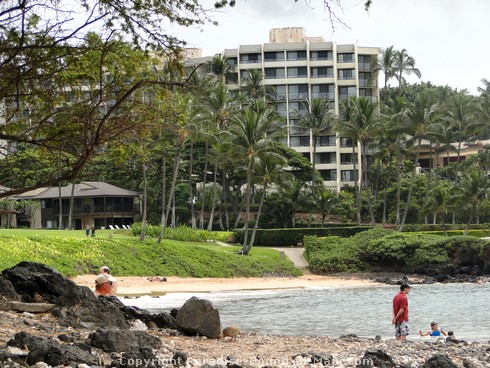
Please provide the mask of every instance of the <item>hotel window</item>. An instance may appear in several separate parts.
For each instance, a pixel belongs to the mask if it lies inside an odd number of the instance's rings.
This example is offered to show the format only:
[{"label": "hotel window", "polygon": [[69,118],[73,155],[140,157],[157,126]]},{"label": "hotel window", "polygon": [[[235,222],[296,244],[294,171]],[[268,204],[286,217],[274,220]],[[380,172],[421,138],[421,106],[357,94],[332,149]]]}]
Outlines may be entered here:
[{"label": "hotel window", "polygon": [[341,137],[340,140],[340,145],[342,148],[351,147],[352,147],[353,143],[352,139],[351,138]]},{"label": "hotel window", "polygon": [[[250,78],[250,71],[253,69],[243,69],[241,70],[240,71],[240,77],[242,80]],[[255,71],[261,73],[262,75],[262,72],[260,70],[256,69]]]},{"label": "hotel window", "polygon": [[320,174],[324,181],[336,181],[337,179],[337,171],[334,169],[330,170],[319,170]]},{"label": "hotel window", "polygon": [[287,51],[287,60],[289,61],[302,60],[306,60],[307,56],[306,58],[307,55],[305,50],[300,50],[302,51]]},{"label": "hotel window", "polygon": [[348,154],[342,153],[340,155],[341,164],[345,165],[348,164],[353,164],[352,154]]},{"label": "hotel window", "polygon": [[354,53],[339,53],[337,56],[337,62],[340,63],[347,63],[354,62]]},{"label": "hotel window", "polygon": [[371,69],[371,62],[372,56],[370,55],[359,55],[358,58],[358,66],[359,70],[368,71],[372,70]]},{"label": "hotel window", "polygon": [[312,99],[314,99],[318,98],[328,100],[334,100],[335,98],[334,89],[334,85],[332,84],[323,84],[321,85],[313,85],[311,86],[312,94]]},{"label": "hotel window", "polygon": [[282,101],[286,100],[286,85],[278,85],[271,88],[273,88],[274,89],[275,93],[273,96],[276,101]]},{"label": "hotel window", "polygon": [[240,62],[243,63],[257,63],[261,62],[261,54],[259,53],[250,53],[246,54],[240,54]]},{"label": "hotel window", "polygon": [[238,62],[237,61],[237,57],[227,57],[226,59],[227,63],[231,66],[236,66]]},{"label": "hotel window", "polygon": [[265,73],[265,79],[270,79],[285,78],[285,69],[283,68],[266,68],[264,69]]},{"label": "hotel window", "polygon": [[338,72],[338,79],[341,80],[351,80],[355,79],[355,70],[353,69],[339,69]]},{"label": "hotel window", "polygon": [[369,72],[359,72],[358,76],[359,82],[359,86],[362,87],[375,87],[375,81],[373,80],[371,80],[371,73]]},{"label": "hotel window", "polygon": [[264,52],[264,62],[285,61],[284,60],[284,52],[282,51],[278,51],[280,52]]},{"label": "hotel window", "polygon": [[339,87],[339,99],[342,100],[348,99],[348,98],[357,96],[356,95],[356,88],[355,86],[352,86],[348,87]]},{"label": "hotel window", "polygon": [[309,141],[310,137],[308,136],[296,136],[294,137],[290,137],[290,146],[293,147],[305,147],[309,146]]},{"label": "hotel window", "polygon": [[333,71],[333,67],[311,67],[310,71],[311,75],[311,78],[320,78],[333,77],[334,73]]},{"label": "hotel window", "polygon": [[288,78],[306,78],[307,76],[307,67],[288,67],[287,70],[287,74]]},{"label": "hotel window", "polygon": [[318,153],[316,156],[316,162],[320,164],[332,164],[336,163],[336,153],[334,152],[321,152],[323,153]]},{"label": "hotel window", "polygon": [[322,136],[318,137],[318,145],[321,146],[335,146],[336,144],[336,137],[333,135],[329,135],[331,136]]},{"label": "hotel window", "polygon": [[354,174],[354,170],[341,170],[341,180],[342,182],[353,181],[355,180]]},{"label": "hotel window", "polygon": [[297,85],[289,85],[288,90],[288,98],[293,100],[304,99],[308,99],[308,85],[306,84],[299,84]]},{"label": "hotel window", "polygon": [[[301,102],[290,102],[289,105],[289,112],[290,116],[294,119],[294,117],[303,117],[307,115],[308,113],[308,109],[305,103]],[[290,124],[291,126],[291,121]]]},{"label": "hotel window", "polygon": [[333,58],[333,51],[331,50],[325,50],[321,51],[311,51],[310,54],[310,60],[314,61],[317,60],[332,60]]},{"label": "hotel window", "polygon": [[275,106],[277,112],[280,116],[285,117],[287,116],[287,106],[285,102],[281,103],[276,103]]}]

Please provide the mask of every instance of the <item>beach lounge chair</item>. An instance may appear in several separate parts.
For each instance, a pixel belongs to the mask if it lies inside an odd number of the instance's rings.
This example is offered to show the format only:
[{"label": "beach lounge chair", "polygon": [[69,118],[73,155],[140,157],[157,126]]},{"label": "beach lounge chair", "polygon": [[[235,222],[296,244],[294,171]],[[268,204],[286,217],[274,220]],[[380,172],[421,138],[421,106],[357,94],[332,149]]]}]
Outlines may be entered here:
[{"label": "beach lounge chair", "polygon": [[115,228],[119,230],[120,229],[118,225],[114,225]]},{"label": "beach lounge chair", "polygon": [[114,227],[112,225],[108,225],[111,230],[114,230]]}]

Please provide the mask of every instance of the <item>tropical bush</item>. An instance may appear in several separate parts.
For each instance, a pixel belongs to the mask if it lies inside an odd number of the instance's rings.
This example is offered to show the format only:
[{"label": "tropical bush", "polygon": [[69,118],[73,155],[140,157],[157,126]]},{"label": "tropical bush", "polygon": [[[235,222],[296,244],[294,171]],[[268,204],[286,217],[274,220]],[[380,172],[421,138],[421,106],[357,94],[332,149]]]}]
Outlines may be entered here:
[{"label": "tropical bush", "polygon": [[[215,231],[211,232],[206,230],[195,230],[186,225],[180,225],[175,228],[167,228],[165,238],[182,241],[193,242],[217,241],[228,242],[232,240],[232,233],[223,231],[219,232]],[[161,227],[159,226],[148,224],[146,228],[146,236],[157,238],[161,232]],[[141,232],[141,223],[132,224],[132,235],[139,236]]]}]

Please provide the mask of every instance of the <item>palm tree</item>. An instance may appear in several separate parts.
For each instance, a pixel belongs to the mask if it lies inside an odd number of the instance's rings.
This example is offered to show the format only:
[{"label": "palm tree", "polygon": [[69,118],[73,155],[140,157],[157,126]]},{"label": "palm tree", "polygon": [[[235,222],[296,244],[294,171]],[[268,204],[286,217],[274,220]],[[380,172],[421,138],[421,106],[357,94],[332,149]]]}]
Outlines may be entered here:
[{"label": "palm tree", "polygon": [[465,229],[465,235],[466,235],[470,224],[476,215],[476,223],[479,224],[479,206],[482,201],[487,198],[490,193],[490,182],[488,179],[487,175],[483,170],[475,169],[470,172],[465,174],[461,180],[459,186],[460,197],[462,201],[461,203],[465,203],[469,206],[470,214]]},{"label": "palm tree", "polygon": [[409,75],[414,74],[419,78],[421,78],[421,74],[420,70],[415,67],[415,59],[407,54],[406,48],[401,50],[394,53],[394,75],[396,79],[397,79],[399,83],[399,87],[407,82],[403,76],[404,73]]},{"label": "palm tree", "polygon": [[230,131],[232,138],[232,142],[235,152],[245,158],[247,183],[245,195],[245,204],[246,214],[244,231],[245,231],[244,241],[241,252],[243,254],[248,254],[250,249],[249,245],[248,232],[250,217],[250,204],[252,189],[252,180],[256,165],[261,155],[274,151],[273,145],[274,139],[282,136],[283,132],[280,128],[276,128],[277,115],[275,111],[267,107],[265,101],[261,100],[252,100],[251,105],[242,111],[233,121]]},{"label": "palm tree", "polygon": [[217,53],[209,62],[210,74],[216,78],[217,84],[224,84],[226,76],[234,72],[234,68],[229,62],[227,58],[223,55]]},{"label": "palm tree", "polygon": [[286,182],[292,179],[292,174],[285,171],[287,160],[282,156],[274,152],[266,152],[266,154],[260,156],[256,169],[256,178],[262,185],[261,196],[257,213],[255,217],[255,221],[251,237],[248,245],[246,251],[247,254],[254,244],[256,234],[258,227],[263,206],[267,193],[267,191],[272,184],[276,183],[278,184]]},{"label": "palm tree", "polygon": [[477,99],[475,109],[475,119],[472,123],[467,129],[472,133],[474,137],[487,138],[490,134],[490,81],[483,79],[482,81],[486,87],[484,88],[479,87],[480,96]]},{"label": "palm tree", "polygon": [[430,193],[428,199],[424,205],[422,212],[422,214],[426,215],[429,213],[434,213],[434,224],[438,215],[439,216],[444,233],[447,237],[447,232],[445,224],[445,217],[450,209],[453,198],[451,194],[450,188],[440,185],[433,188]]},{"label": "palm tree", "polygon": [[466,133],[474,118],[474,110],[471,97],[462,93],[458,93],[450,99],[449,110],[447,111],[448,117],[451,127],[457,138],[458,145],[457,150],[457,169],[459,171],[461,146],[466,137]]},{"label": "palm tree", "polygon": [[414,105],[406,109],[404,114],[408,124],[406,133],[412,136],[412,143],[414,144],[415,158],[414,168],[411,175],[406,205],[399,227],[399,231],[402,231],[410,208],[414,182],[419,159],[420,149],[422,145],[422,141],[426,136],[430,126],[434,123],[437,118],[438,108],[433,95],[425,91],[424,93],[417,95]]},{"label": "palm tree", "polygon": [[[367,146],[369,141],[373,139],[376,130],[379,123],[379,116],[376,104],[373,104],[370,99],[363,97],[353,97],[348,99],[345,106],[347,112],[343,117],[343,121],[336,124],[336,130],[342,135],[352,139],[353,143],[353,154],[355,163],[355,146],[360,145],[362,161],[362,176],[363,186],[366,190],[370,215],[373,224],[375,221],[369,186],[367,171]],[[358,223],[360,223],[360,205],[358,208]],[[359,187],[359,199],[360,197],[360,185]]]},{"label": "palm tree", "polygon": [[247,97],[251,99],[257,100],[261,99],[270,100],[273,98],[271,97],[275,92],[273,87],[264,85],[263,82],[263,75],[261,71],[252,69],[247,71],[247,75],[242,82],[242,89]]},{"label": "palm tree", "polygon": [[378,59],[376,63],[373,67],[373,73],[377,74],[381,71],[384,75],[384,87],[386,90],[388,82],[391,78],[395,77],[395,54],[396,52],[393,45],[381,51],[380,57]]},{"label": "palm tree", "polygon": [[314,186],[316,175],[315,171],[316,167],[316,153],[319,135],[323,135],[331,130],[335,121],[335,115],[330,111],[328,102],[321,99],[314,99],[307,101],[308,114],[300,120],[300,126],[310,130],[313,142],[313,148],[312,165],[313,169],[312,184],[312,191],[314,191]]}]

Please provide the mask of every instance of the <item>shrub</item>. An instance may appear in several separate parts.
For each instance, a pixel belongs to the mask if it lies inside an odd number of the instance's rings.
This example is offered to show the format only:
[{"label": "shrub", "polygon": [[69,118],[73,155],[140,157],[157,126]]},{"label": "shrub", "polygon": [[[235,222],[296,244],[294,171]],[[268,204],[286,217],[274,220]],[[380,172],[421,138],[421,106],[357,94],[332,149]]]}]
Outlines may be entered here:
[{"label": "shrub", "polygon": [[305,242],[305,255],[311,270],[316,273],[347,272],[353,272],[360,271],[362,267],[362,263],[359,257],[359,251],[348,239],[337,237],[318,238],[313,236],[306,236],[304,240]]},{"label": "shrub", "polygon": [[[232,238],[232,232],[210,232],[206,230],[195,230],[186,225],[180,225],[175,228],[167,228],[165,238],[168,239],[191,242],[202,242],[214,240],[225,242],[230,242]],[[150,237],[156,237],[160,236],[161,230],[160,226],[148,224],[146,228],[146,235]],[[131,228],[133,236],[139,236],[141,232],[141,223],[134,223]]]}]

